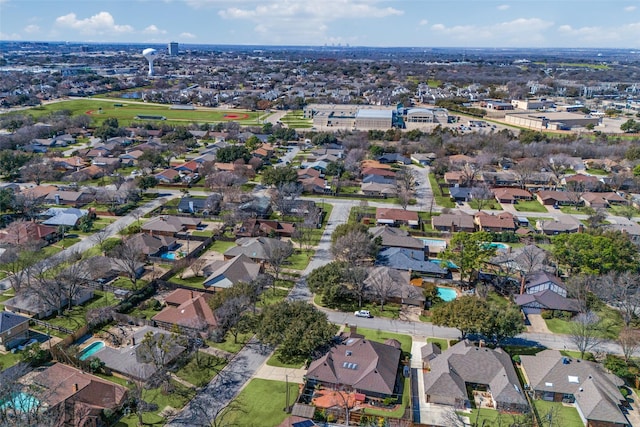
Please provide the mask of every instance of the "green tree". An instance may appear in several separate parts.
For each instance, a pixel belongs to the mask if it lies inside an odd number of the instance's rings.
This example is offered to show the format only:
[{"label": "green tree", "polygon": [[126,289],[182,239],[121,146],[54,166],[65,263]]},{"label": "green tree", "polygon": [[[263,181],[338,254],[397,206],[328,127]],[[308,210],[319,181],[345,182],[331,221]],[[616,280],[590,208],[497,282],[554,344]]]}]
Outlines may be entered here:
[{"label": "green tree", "polygon": [[364,233],[368,233],[368,227],[361,223],[345,223],[337,225],[333,232],[331,236],[332,243],[334,243],[337,239],[346,235],[351,232],[358,231]]},{"label": "green tree", "polygon": [[297,171],[292,165],[287,165],[282,167],[274,167],[266,169],[262,172],[262,181],[263,185],[279,187],[284,184],[296,182],[298,178]]},{"label": "green tree", "polygon": [[468,233],[464,232],[459,232],[453,236],[446,250],[441,254],[441,258],[451,261],[457,265],[459,270],[462,281],[470,282],[475,272],[488,260],[495,255],[496,249],[488,244],[491,240],[489,233],[485,232]]},{"label": "green tree", "polygon": [[15,195],[14,191],[9,188],[0,189],[0,213],[8,211],[13,208],[15,201]]},{"label": "green tree", "polygon": [[138,187],[143,190],[144,190],[155,187],[157,184],[158,186],[158,179],[153,176],[147,175],[149,176],[143,176],[139,178],[138,183]]},{"label": "green tree", "polygon": [[216,156],[217,161],[224,163],[232,163],[239,159],[241,159],[248,163],[251,157],[250,153],[246,146],[240,145],[230,145],[222,148],[217,151]]},{"label": "green tree", "polygon": [[259,138],[254,135],[251,135],[245,142],[245,147],[250,151],[252,151],[262,146],[262,143]]},{"label": "green tree", "polygon": [[624,123],[620,125],[620,129],[625,132],[630,133],[640,132],[640,123],[635,121],[634,119],[629,119]]},{"label": "green tree", "polygon": [[333,133],[325,132],[319,132],[319,133],[313,136],[311,140],[311,142],[315,145],[324,145],[331,144],[339,142],[338,141],[336,137]]},{"label": "green tree", "polygon": [[257,323],[257,336],[260,341],[270,346],[279,346],[279,356],[285,361],[311,357],[318,348],[328,344],[334,335],[336,329],[327,319],[326,314],[319,311],[313,306],[303,301],[283,301],[276,304],[265,307]]},{"label": "green tree", "polygon": [[566,266],[572,274],[582,273],[587,274],[605,274],[611,271],[619,271],[636,270],[638,266],[638,252],[634,245],[624,233],[607,231],[601,234],[593,233],[578,233],[558,235],[553,238],[552,254],[560,264]]},{"label": "green tree", "polygon": [[460,330],[463,339],[469,334],[482,333],[485,323],[490,321],[491,312],[486,302],[474,296],[463,296],[445,304],[441,304],[435,307],[431,311],[431,320],[434,325],[450,327]]}]

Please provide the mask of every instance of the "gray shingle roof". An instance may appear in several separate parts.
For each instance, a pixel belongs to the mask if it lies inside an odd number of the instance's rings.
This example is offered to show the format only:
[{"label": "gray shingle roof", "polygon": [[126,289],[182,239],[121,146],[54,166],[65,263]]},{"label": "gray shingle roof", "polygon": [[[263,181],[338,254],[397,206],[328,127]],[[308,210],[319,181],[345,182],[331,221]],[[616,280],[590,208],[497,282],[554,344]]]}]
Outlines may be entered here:
[{"label": "gray shingle roof", "polygon": [[25,322],[29,322],[29,318],[20,315],[5,311],[1,311],[0,314],[0,333],[7,331]]},{"label": "gray shingle roof", "polygon": [[376,265],[391,267],[400,270],[409,270],[420,273],[442,275],[446,275],[448,271],[442,268],[439,264],[425,260],[424,252],[419,250],[415,250],[403,248],[389,247],[380,251],[376,260]]}]

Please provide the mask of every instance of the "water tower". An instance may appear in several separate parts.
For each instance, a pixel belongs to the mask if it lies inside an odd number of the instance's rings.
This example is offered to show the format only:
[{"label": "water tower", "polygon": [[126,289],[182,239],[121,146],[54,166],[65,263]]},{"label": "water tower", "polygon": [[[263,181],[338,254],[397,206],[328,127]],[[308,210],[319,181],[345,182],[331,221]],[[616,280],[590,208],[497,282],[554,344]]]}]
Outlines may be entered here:
[{"label": "water tower", "polygon": [[146,48],[148,49],[144,49],[142,53],[144,57],[148,60],[149,64],[149,68],[148,75],[153,77],[154,73],[153,61],[157,58],[158,54],[156,50],[152,48]]}]

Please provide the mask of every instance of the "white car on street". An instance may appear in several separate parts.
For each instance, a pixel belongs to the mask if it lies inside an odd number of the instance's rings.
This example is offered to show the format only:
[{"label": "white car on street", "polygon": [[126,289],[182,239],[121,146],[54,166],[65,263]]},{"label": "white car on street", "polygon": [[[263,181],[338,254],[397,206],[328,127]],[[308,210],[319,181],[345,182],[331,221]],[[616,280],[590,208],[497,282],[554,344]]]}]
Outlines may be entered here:
[{"label": "white car on street", "polygon": [[357,317],[361,317],[370,318],[374,317],[370,314],[369,310],[357,310],[359,311],[355,311],[354,315]]}]

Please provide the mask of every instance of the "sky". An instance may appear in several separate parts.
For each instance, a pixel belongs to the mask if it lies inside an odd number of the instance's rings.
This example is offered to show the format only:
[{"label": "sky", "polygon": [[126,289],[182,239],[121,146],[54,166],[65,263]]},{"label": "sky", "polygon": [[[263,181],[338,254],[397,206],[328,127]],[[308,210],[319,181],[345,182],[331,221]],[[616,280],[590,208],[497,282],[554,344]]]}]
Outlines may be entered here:
[{"label": "sky", "polygon": [[501,1],[479,0],[144,0],[0,0],[0,40],[147,43],[151,44],[175,41],[188,44],[301,45],[321,46],[326,45],[387,47],[400,46],[404,47],[565,48],[640,48],[640,0],[519,0]]}]

